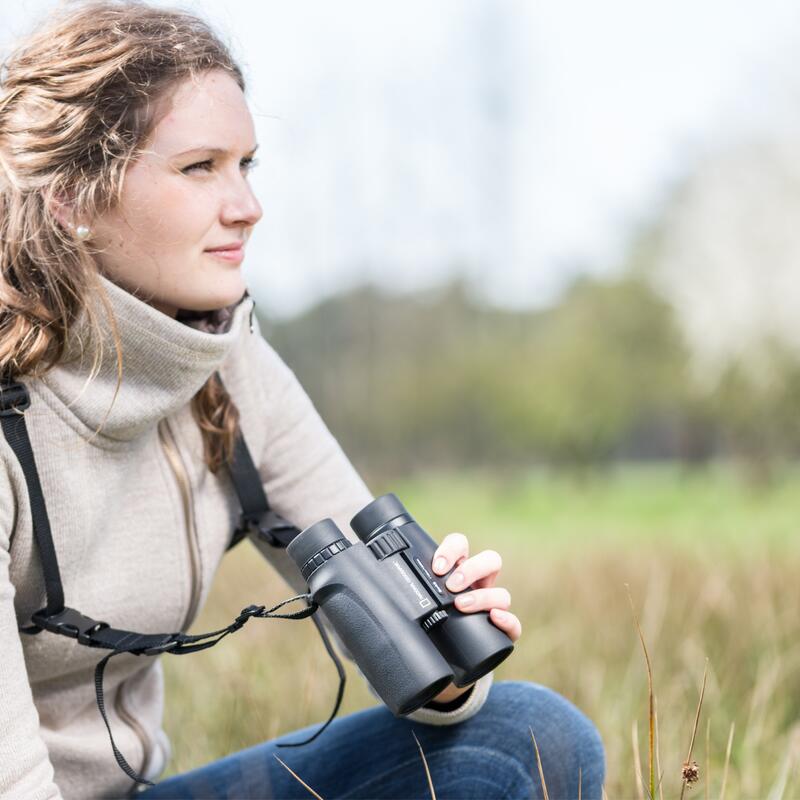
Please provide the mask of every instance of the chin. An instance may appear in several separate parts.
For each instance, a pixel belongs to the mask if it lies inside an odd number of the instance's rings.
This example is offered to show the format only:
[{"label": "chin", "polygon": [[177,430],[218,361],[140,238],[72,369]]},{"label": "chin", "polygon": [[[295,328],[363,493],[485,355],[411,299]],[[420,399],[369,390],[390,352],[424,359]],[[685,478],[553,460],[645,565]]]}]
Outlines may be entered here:
[{"label": "chin", "polygon": [[196,291],[190,296],[183,299],[179,307],[187,310],[198,311],[210,311],[226,307],[237,303],[241,300],[247,289],[246,284],[241,280],[235,281],[219,281],[214,287],[209,287],[207,291]]}]

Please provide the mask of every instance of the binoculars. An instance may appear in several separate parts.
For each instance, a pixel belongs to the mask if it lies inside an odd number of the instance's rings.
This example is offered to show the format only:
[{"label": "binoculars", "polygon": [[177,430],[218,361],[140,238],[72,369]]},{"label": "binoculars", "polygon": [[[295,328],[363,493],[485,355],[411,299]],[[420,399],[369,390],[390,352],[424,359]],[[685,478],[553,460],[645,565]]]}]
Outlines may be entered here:
[{"label": "binoculars", "polygon": [[453,682],[459,687],[465,687],[493,669],[514,650],[511,639],[492,623],[487,612],[462,613],[454,605],[455,596],[443,586],[448,576],[435,576],[432,571],[432,560],[438,544],[419,526],[394,494],[386,494],[374,500],[353,517],[350,524],[360,541],[353,545],[331,519],[324,519],[305,529],[288,544],[287,551],[307,582],[312,599],[318,604],[369,682],[395,716],[411,714]]}]

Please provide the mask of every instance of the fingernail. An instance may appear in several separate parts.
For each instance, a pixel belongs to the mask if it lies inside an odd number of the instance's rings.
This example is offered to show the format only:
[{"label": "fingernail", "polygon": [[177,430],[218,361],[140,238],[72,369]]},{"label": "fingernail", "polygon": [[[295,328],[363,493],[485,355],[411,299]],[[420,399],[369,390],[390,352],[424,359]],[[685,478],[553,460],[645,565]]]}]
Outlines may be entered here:
[{"label": "fingernail", "polygon": [[438,573],[442,573],[446,571],[447,565],[447,561],[444,557],[438,556],[433,565],[434,571]]},{"label": "fingernail", "polygon": [[461,607],[471,606],[475,601],[474,595],[469,594],[459,595],[456,600],[457,604]]},{"label": "fingernail", "polygon": [[447,582],[448,587],[454,588],[458,588],[462,584],[464,580],[464,575],[459,572],[455,572],[450,578]]},{"label": "fingernail", "polygon": [[501,622],[507,621],[508,617],[507,613],[501,610],[495,610],[494,613],[495,619]]}]

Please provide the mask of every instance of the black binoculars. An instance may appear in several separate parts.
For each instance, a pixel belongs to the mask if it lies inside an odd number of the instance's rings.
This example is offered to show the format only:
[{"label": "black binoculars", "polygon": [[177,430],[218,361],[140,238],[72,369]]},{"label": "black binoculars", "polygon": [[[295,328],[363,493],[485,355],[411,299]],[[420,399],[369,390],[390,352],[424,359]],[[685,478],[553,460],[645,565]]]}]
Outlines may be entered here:
[{"label": "black binoculars", "polygon": [[395,494],[385,494],[373,501],[352,518],[350,525],[361,541],[353,545],[331,519],[323,519],[300,532],[286,549],[307,582],[310,593],[353,656],[362,672],[391,712],[399,717],[417,710],[453,682],[459,687],[466,686],[492,670],[514,650],[511,639],[492,623],[487,612],[462,613],[454,605],[455,596],[443,586],[449,575],[437,576],[432,573],[432,560],[438,544],[416,523]]}]

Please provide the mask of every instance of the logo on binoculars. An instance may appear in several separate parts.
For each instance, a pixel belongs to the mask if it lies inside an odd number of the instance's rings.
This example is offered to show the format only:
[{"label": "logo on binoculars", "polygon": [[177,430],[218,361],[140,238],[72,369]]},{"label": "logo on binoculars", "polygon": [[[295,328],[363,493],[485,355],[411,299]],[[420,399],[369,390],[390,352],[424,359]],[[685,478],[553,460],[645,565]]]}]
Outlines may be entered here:
[{"label": "logo on binoculars", "polygon": [[408,584],[417,597],[422,608],[427,608],[431,603],[430,598],[424,596],[416,584],[403,568],[399,561],[396,560],[392,562],[400,574]]}]

